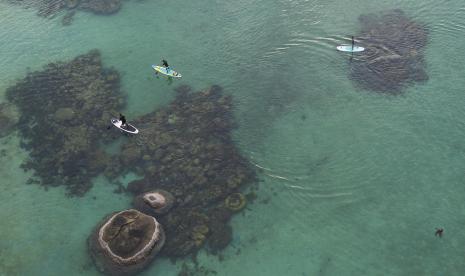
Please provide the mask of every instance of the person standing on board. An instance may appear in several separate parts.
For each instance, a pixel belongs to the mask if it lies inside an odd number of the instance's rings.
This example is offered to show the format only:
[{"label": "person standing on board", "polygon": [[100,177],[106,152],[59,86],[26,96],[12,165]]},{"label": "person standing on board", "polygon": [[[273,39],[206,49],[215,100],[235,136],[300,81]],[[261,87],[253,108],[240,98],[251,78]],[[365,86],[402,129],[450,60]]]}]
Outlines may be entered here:
[{"label": "person standing on board", "polygon": [[354,36],[352,36],[352,53],[354,49],[354,42],[355,44],[354,40]]},{"label": "person standing on board", "polygon": [[168,73],[170,69],[168,64],[166,60],[164,59],[162,59],[162,64],[165,68],[167,73]]}]

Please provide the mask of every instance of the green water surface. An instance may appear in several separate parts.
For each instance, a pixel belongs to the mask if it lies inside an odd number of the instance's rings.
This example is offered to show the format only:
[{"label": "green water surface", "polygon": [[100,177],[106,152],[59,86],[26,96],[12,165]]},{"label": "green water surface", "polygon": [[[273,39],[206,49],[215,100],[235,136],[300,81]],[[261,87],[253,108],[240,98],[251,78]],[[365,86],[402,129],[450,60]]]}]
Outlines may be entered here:
[{"label": "green water surface", "polygon": [[[186,1],[133,0],[124,2],[123,10],[112,16],[97,16],[85,13],[77,13],[71,26],[61,26],[60,15],[52,19],[39,18],[33,11],[0,2],[0,99],[4,102],[4,90],[29,70],[37,70],[49,62],[69,59],[95,48],[101,49],[105,66],[112,66],[122,73],[123,88],[128,97],[127,118],[135,117],[167,104],[173,97],[172,89],[179,84],[188,84],[198,90],[218,83],[233,97],[238,128],[234,133],[234,139],[246,157],[260,168],[258,198],[246,211],[233,219],[234,241],[224,252],[222,260],[202,252],[198,256],[199,264],[224,275],[465,275],[465,142],[465,104],[464,51],[465,6],[461,0],[357,1],[290,0]],[[130,196],[112,193],[114,187],[103,178],[97,178],[92,190],[83,198],[66,198],[63,188],[52,188],[47,191],[36,185],[25,185],[29,176],[18,167],[28,154],[19,148],[19,138],[14,134],[0,139],[0,149],[5,151],[0,161],[0,275],[98,275],[87,253],[86,240],[93,227],[105,214],[130,207]],[[394,96],[361,90],[348,77],[348,56],[336,51],[334,47],[359,31],[358,15],[399,8],[415,21],[426,24],[429,34],[425,54],[429,81],[408,87],[402,95]],[[163,57],[184,77],[171,83],[153,76],[150,66]],[[157,259],[143,275],[178,275],[182,262],[174,264],[164,259]],[[445,227],[443,238],[434,237],[435,227]]]}]

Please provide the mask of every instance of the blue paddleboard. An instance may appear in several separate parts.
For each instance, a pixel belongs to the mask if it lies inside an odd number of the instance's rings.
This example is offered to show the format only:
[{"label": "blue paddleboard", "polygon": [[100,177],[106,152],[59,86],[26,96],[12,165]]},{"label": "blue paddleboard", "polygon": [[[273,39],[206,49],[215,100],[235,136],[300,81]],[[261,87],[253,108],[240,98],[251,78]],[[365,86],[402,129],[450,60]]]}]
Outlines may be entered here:
[{"label": "blue paddleboard", "polygon": [[175,71],[171,69],[170,69],[167,71],[166,67],[156,65],[152,65],[153,70],[155,70],[155,72],[160,73],[167,76],[175,78],[181,78],[182,76],[182,75]]}]

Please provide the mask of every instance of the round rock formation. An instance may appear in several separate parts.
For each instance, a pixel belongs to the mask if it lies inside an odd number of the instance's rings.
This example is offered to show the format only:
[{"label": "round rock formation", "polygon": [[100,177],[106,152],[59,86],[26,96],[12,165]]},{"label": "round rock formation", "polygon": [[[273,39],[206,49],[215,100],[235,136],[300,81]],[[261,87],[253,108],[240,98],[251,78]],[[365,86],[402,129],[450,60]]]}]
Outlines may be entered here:
[{"label": "round rock formation", "polygon": [[95,264],[100,271],[108,275],[134,275],[139,272],[151,262],[163,246],[165,239],[165,235],[161,225],[152,217],[133,209],[112,213],[101,222],[88,239],[89,250]]},{"label": "round rock formation", "polygon": [[232,211],[237,212],[241,210],[245,207],[246,203],[246,199],[244,195],[240,193],[232,193],[234,194],[230,194],[225,200],[225,205],[228,209]]},{"label": "round rock formation", "polygon": [[172,194],[164,190],[158,189],[147,192],[135,197],[133,205],[134,205],[134,208],[144,213],[151,215],[159,215],[167,213],[172,207],[174,202],[174,198]]}]

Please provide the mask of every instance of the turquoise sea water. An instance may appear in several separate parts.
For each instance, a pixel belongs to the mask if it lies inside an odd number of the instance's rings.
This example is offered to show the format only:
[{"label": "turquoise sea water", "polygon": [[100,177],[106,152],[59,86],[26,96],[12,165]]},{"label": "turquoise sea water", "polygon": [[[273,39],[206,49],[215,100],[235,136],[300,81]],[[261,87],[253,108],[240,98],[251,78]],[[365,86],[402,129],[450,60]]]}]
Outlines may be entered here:
[{"label": "turquoise sea water", "polygon": [[[4,101],[4,90],[26,74],[28,68],[35,70],[52,61],[67,60],[94,48],[100,49],[106,66],[113,66],[123,74],[123,87],[128,96],[127,118],[143,114],[168,103],[173,97],[172,89],[178,84],[187,84],[199,89],[218,83],[233,97],[236,105],[235,114],[239,127],[234,133],[235,141],[247,158],[261,168],[258,198],[244,213],[233,218],[234,238],[222,261],[201,251],[198,262],[221,275],[465,275],[465,232],[462,228],[465,220],[465,103],[464,52],[465,5],[460,0],[422,1],[268,1],[262,0],[242,1],[126,1],[119,14],[107,17],[78,12],[71,26],[63,27],[59,17],[48,19],[37,17],[34,12],[0,2],[0,100]],[[25,185],[28,176],[18,166],[28,155],[20,148],[18,137],[14,134],[0,139],[0,150],[6,150],[0,161],[0,275],[98,275],[88,256],[85,240],[96,223],[107,213],[129,207],[131,197],[112,193],[115,187],[98,177],[93,188],[84,198],[66,198],[62,188],[52,188],[46,191],[36,185]],[[358,15],[400,8],[412,19],[426,24],[429,30],[429,39],[425,54],[429,79],[426,83],[409,86],[403,95],[393,96],[361,90],[348,78],[348,56],[335,51],[335,46],[359,31]],[[180,82],[169,83],[153,77],[150,65],[159,61],[163,56],[184,76]],[[181,264],[158,258],[143,275],[178,275]],[[442,239],[434,236],[435,227],[444,227],[445,233]]]}]

